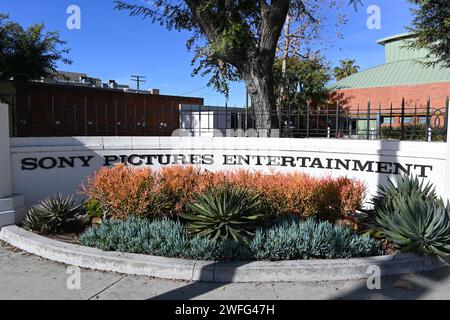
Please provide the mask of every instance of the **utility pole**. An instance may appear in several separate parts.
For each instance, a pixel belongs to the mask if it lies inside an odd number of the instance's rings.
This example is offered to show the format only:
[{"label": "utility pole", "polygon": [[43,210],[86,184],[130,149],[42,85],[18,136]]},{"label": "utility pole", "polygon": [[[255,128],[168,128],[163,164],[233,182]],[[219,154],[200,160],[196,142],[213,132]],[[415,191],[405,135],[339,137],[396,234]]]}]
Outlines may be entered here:
[{"label": "utility pole", "polygon": [[132,76],[132,81],[136,82],[137,84],[137,91],[140,91],[140,85],[141,83],[145,83],[147,81],[142,79],[146,79],[146,77],[144,76],[140,76],[132,75],[131,78]]},{"label": "utility pole", "polygon": [[289,55],[291,35],[290,34],[291,17],[289,13],[286,18],[285,25],[285,30],[284,32],[285,40],[282,59],[282,80],[279,100],[277,106],[278,129],[280,130],[281,134],[283,130],[283,126],[282,107],[283,101],[289,100],[288,97],[288,92],[289,88],[286,88],[287,72],[287,66]]},{"label": "utility pole", "polygon": [[281,95],[284,99],[286,96],[286,90],[285,85],[287,69],[287,65],[289,56],[290,44],[290,37],[291,39],[290,30],[291,18],[289,14],[288,14],[286,18],[285,27],[285,40],[283,56],[282,61],[282,75],[283,81],[281,91]]},{"label": "utility pole", "polygon": [[248,124],[248,120],[249,104],[249,94],[247,86],[246,87],[246,91],[245,95],[246,94],[245,113],[245,125],[244,129],[247,130]]}]

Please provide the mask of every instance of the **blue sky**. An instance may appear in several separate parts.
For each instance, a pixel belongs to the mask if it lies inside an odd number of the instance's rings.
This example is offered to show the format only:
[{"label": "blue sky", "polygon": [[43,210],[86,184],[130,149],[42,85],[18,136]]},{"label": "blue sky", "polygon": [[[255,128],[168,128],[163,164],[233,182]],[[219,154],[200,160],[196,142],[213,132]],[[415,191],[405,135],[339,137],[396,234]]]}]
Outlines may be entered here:
[{"label": "blue sky", "polygon": [[[67,46],[72,50],[69,56],[74,62],[71,66],[62,65],[60,69],[65,70],[83,72],[106,81],[113,78],[121,83],[129,84],[131,74],[146,75],[148,80],[144,88],[160,88],[162,94],[179,95],[197,90],[189,95],[204,97],[207,105],[224,105],[226,99],[211,88],[206,88],[207,79],[200,77],[191,77],[192,68],[191,66],[192,54],[186,50],[185,44],[188,34],[184,32],[168,31],[161,27],[139,17],[129,17],[126,13],[113,10],[113,0],[0,0],[0,12],[8,13],[12,19],[25,26],[38,22],[44,22],[48,30],[59,31],[62,38],[68,42]],[[404,32],[411,19],[408,0],[362,0],[363,5],[356,13],[351,6],[346,11],[349,18],[348,24],[339,28],[345,38],[334,42],[333,46],[323,51],[333,67],[341,59],[352,58],[364,69],[384,63],[384,48],[376,44],[376,40],[394,34]],[[67,30],[66,21],[69,16],[66,12],[69,5],[78,5],[81,9],[81,30]],[[369,30],[365,24],[369,16],[366,11],[369,5],[378,5],[381,10],[381,29]],[[231,84],[229,106],[242,106],[245,101],[245,86],[241,83]]]}]

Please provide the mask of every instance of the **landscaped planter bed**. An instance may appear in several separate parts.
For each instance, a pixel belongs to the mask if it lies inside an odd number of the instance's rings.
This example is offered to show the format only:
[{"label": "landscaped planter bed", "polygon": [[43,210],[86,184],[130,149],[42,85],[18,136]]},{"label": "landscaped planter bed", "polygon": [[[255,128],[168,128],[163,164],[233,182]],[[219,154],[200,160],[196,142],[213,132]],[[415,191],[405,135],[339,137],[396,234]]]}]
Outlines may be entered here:
[{"label": "landscaped planter bed", "polygon": [[3,227],[0,233],[0,239],[20,249],[47,259],[84,268],[168,279],[174,279],[190,281],[200,280],[207,282],[279,282],[302,281],[310,282],[361,279],[367,278],[370,274],[369,267],[380,266],[382,276],[403,274],[426,271],[447,267],[450,260],[445,261],[435,257],[424,257],[411,254],[403,254],[375,257],[348,259],[320,260],[287,261],[277,262],[249,262],[242,261],[230,262],[198,261],[157,257],[145,255],[120,253],[116,252],[104,252],[100,250],[66,243],[40,236],[15,226]]},{"label": "landscaped planter bed", "polygon": [[[150,169],[134,169],[121,165],[102,169],[81,188],[87,199],[78,206],[71,197],[48,197],[30,209],[24,222],[24,227],[39,234],[71,242],[64,244],[18,229],[2,231],[3,236],[21,249],[22,240],[28,243],[23,249],[50,258],[55,255],[57,261],[103,270],[166,277],[174,270],[175,278],[187,280],[234,281],[234,275],[242,274],[244,281],[262,281],[266,275],[272,281],[285,281],[306,280],[307,273],[310,280],[325,277],[319,273],[330,273],[325,279],[338,280],[364,278],[372,263],[380,266],[384,275],[426,270],[442,265],[442,261],[414,256],[388,255],[397,250],[417,252],[423,255],[447,255],[450,251],[450,212],[442,200],[438,199],[432,187],[421,182],[417,178],[403,177],[386,188],[381,187],[378,195],[372,199],[373,209],[364,211],[365,187],[360,181],[344,178],[315,178],[302,174],[267,174],[245,171],[211,173],[191,167],[168,167],[156,172]],[[309,275],[319,271],[317,277]]]}]

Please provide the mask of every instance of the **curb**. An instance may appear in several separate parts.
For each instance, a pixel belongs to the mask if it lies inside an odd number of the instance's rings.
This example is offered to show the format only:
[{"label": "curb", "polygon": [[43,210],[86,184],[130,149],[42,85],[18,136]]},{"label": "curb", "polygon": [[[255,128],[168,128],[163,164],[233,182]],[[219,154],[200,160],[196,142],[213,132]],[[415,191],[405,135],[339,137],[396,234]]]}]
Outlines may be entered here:
[{"label": "curb", "polygon": [[368,271],[371,266],[379,266],[381,270],[381,275],[386,276],[428,271],[448,267],[448,262],[435,257],[423,257],[411,254],[400,254],[393,256],[385,256],[350,259],[318,260],[306,260],[271,262],[260,261],[244,262],[218,262],[198,261],[159,257],[145,255],[113,252],[104,252],[98,249],[65,243],[40,236],[15,226],[10,226],[1,228],[0,239],[22,250],[53,261],[90,269],[176,280],[213,282],[220,283],[277,282],[314,282],[356,280],[365,279],[374,272]]}]

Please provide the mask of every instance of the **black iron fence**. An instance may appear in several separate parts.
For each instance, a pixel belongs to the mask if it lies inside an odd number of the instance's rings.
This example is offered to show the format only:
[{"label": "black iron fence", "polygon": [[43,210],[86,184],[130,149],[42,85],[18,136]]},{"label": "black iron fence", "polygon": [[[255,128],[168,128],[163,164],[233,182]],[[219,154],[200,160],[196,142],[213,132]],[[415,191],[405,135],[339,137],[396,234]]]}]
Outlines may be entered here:
[{"label": "black iron fence", "polygon": [[20,100],[17,96],[3,97],[10,104],[11,114],[11,136],[91,136],[100,135],[123,136],[153,136],[170,135],[178,129],[182,129],[182,134],[194,136],[267,136],[267,130],[258,129],[258,118],[269,119],[271,126],[270,135],[274,137],[315,138],[365,139],[369,140],[386,139],[428,141],[446,141],[448,125],[449,103],[448,98],[439,104],[432,104],[430,99],[425,103],[406,103],[404,98],[400,103],[385,105],[369,103],[364,106],[356,106],[342,105],[338,102],[327,106],[309,105],[262,114],[257,112],[252,108],[241,108],[192,105],[183,103],[197,103],[172,97],[165,97],[171,101],[166,101],[157,96],[126,96],[115,97],[99,95],[74,97],[64,95],[54,96],[43,92],[32,100],[29,95],[24,95]]},{"label": "black iron fence", "polygon": [[448,124],[449,102],[448,98],[439,106],[432,106],[429,98],[424,105],[415,104],[411,107],[403,100],[399,105],[391,104],[387,106],[373,104],[369,102],[366,106],[346,107],[341,107],[338,101],[335,105],[321,106],[306,106],[297,110],[290,110],[274,111],[269,114],[255,113],[252,109],[205,106],[185,106],[180,109],[180,128],[190,135],[197,136],[203,135],[242,136],[261,136],[256,120],[258,117],[271,119],[272,126],[270,132],[271,136],[302,138],[331,138],[376,140],[385,139],[427,141],[446,141]]}]

